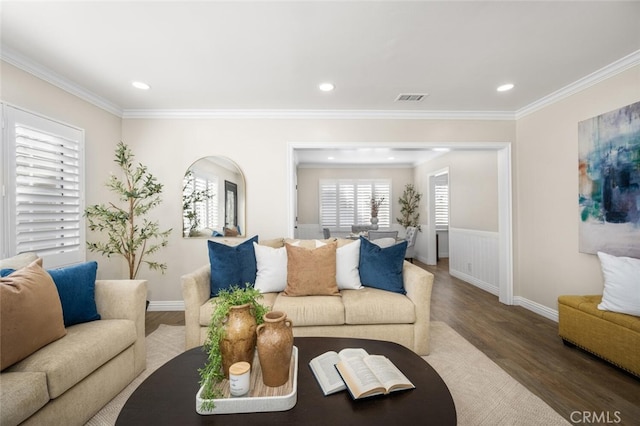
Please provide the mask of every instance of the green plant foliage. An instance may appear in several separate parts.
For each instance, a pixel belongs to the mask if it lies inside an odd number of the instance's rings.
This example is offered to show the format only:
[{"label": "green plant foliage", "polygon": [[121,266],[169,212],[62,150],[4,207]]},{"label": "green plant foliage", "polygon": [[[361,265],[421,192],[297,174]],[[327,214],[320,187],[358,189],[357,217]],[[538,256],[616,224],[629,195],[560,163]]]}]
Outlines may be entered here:
[{"label": "green plant foliage", "polygon": [[421,232],[421,227],[419,223],[419,219],[420,215],[418,209],[422,194],[417,192],[413,184],[406,184],[402,196],[398,199],[401,209],[401,217],[396,218],[397,222],[405,228],[409,226],[415,227]]},{"label": "green plant foliage", "polygon": [[207,332],[207,338],[203,347],[208,356],[207,361],[204,368],[198,370],[200,375],[200,386],[204,386],[201,397],[205,400],[202,404],[201,410],[212,410],[214,406],[213,399],[222,397],[221,389],[224,378],[224,373],[222,367],[222,357],[219,345],[225,336],[224,324],[229,313],[230,307],[243,305],[249,303],[258,325],[264,322],[263,316],[270,310],[257,301],[262,297],[258,290],[246,283],[244,288],[233,286],[227,290],[220,290],[217,296],[212,302],[215,306]]},{"label": "green plant foliage", "polygon": [[167,265],[145,259],[167,245],[169,236],[172,230],[160,231],[158,222],[144,217],[150,210],[161,203],[160,195],[163,187],[143,164],[133,165],[134,155],[128,146],[121,142],[117,145],[115,161],[124,173],[124,179],[111,175],[106,185],[113,192],[117,194],[124,207],[119,206],[113,203],[88,206],[85,210],[88,226],[91,231],[105,232],[108,238],[106,242],[87,242],[88,249],[93,252],[97,252],[108,257],[115,255],[124,257],[128,263],[129,273],[129,279],[135,279],[142,263],[146,264],[151,269],[165,272]]},{"label": "green plant foliage", "polygon": [[187,236],[192,236],[193,232],[200,226],[197,210],[199,204],[205,202],[215,196],[208,188],[201,190],[195,189],[195,177],[190,169],[185,175],[183,187],[183,216],[186,220],[183,229],[183,233]]}]

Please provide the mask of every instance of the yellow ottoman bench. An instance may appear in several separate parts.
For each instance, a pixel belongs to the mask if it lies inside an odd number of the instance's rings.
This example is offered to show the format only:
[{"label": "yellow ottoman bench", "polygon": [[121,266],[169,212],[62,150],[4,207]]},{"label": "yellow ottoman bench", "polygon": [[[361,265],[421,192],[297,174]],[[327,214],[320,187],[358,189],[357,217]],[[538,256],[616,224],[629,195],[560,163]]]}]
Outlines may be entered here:
[{"label": "yellow ottoman bench", "polygon": [[627,371],[640,378],[640,317],[619,313],[601,310],[597,308],[602,299],[602,295],[574,296],[564,295],[558,297],[559,327],[559,334],[565,343],[569,343],[579,347]]}]

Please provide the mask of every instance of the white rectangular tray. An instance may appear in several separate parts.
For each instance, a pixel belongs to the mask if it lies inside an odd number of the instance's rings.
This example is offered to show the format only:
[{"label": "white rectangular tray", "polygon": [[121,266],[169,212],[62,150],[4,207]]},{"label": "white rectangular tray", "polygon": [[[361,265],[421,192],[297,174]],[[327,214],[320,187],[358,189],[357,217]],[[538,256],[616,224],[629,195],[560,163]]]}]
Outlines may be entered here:
[{"label": "white rectangular tray", "polygon": [[298,348],[294,346],[293,349],[288,382],[279,387],[267,387],[262,382],[262,374],[257,354],[257,352],[252,363],[251,380],[251,389],[248,396],[242,397],[230,397],[228,381],[224,381],[223,397],[213,400],[215,407],[213,410],[201,410],[203,399],[201,398],[202,386],[199,390],[196,396],[196,411],[203,415],[281,411],[285,411],[294,407],[297,401],[298,352]]}]

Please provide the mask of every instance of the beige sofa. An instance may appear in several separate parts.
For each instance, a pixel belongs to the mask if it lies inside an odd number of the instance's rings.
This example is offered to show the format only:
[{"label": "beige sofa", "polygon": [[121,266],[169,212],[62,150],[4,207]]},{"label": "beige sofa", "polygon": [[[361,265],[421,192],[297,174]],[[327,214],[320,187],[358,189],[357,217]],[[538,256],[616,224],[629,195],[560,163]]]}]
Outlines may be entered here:
[{"label": "beige sofa", "polygon": [[[417,266],[405,261],[403,267],[403,282],[406,295],[367,287],[357,290],[340,290],[341,297],[331,296],[312,296],[288,297],[282,293],[263,293],[263,304],[274,310],[284,311],[292,322],[294,337],[322,336],[365,338],[396,342],[412,350],[421,356],[429,354],[430,322],[430,303],[433,280],[433,275]],[[202,345],[206,339],[207,329],[213,309],[210,297],[210,265],[205,265],[181,278],[183,296],[185,304],[186,342],[187,349]]]},{"label": "beige sofa", "polygon": [[143,280],[96,280],[95,299],[101,319],[68,327],[65,336],[45,346],[21,361],[2,371],[0,375],[0,425],[7,426],[20,424],[29,425],[82,425],[130,383],[146,366],[145,327],[145,307],[147,292],[147,282]]}]

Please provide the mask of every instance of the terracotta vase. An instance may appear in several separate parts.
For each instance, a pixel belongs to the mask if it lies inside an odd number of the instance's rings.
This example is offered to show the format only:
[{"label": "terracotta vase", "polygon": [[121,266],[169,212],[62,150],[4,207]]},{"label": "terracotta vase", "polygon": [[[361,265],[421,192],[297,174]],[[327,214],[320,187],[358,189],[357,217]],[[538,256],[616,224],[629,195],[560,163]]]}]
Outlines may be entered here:
[{"label": "terracotta vase", "polygon": [[257,327],[257,342],[258,354],[263,378],[263,382],[266,386],[275,387],[285,384],[288,380],[293,347],[293,341],[292,322],[286,318],[286,313],[278,311],[272,311],[264,315],[264,323]]},{"label": "terracotta vase", "polygon": [[254,357],[256,345],[256,329],[257,325],[255,317],[250,304],[245,304],[231,307],[226,322],[223,326],[225,330],[225,336],[220,343],[220,348],[222,359],[223,369],[225,378],[229,378],[229,368],[233,363],[244,361],[252,364]]}]

